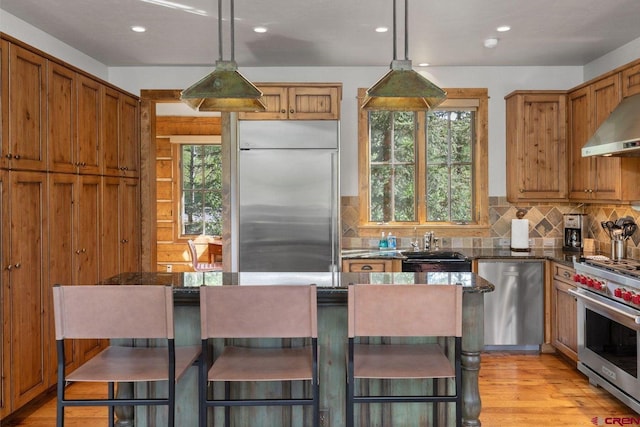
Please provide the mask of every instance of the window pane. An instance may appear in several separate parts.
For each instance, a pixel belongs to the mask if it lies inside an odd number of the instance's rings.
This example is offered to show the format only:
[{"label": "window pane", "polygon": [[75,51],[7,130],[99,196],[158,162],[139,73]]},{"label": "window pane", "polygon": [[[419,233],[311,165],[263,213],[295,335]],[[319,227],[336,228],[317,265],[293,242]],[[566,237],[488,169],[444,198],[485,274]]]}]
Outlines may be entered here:
[{"label": "window pane", "polygon": [[451,187],[451,221],[458,222],[468,222],[472,221],[472,209],[473,203],[472,190],[472,167],[469,165],[461,165],[453,168]]},{"label": "window pane", "polygon": [[371,168],[371,181],[370,195],[371,199],[370,204],[371,208],[370,217],[370,221],[377,222],[388,222],[391,217],[390,211],[391,205],[391,167],[387,165],[373,165]]},{"label": "window pane", "polygon": [[400,222],[411,221],[416,221],[415,185],[414,187],[415,178],[415,169],[414,165],[406,165],[404,166],[396,166],[395,171],[394,182],[395,198],[394,221]]},{"label": "window pane", "polygon": [[430,112],[427,116],[427,163],[446,163],[448,158],[449,142],[449,112],[445,111],[439,111],[435,110]]},{"label": "window pane", "polygon": [[369,114],[370,120],[370,138],[371,142],[370,147],[370,154],[371,162],[386,162],[391,158],[391,154],[392,120],[392,112],[372,112]]},{"label": "window pane", "polygon": [[182,200],[182,234],[197,234],[222,235],[222,184],[221,147],[217,145],[183,145],[181,162],[183,195]]},{"label": "window pane", "polygon": [[394,114],[394,158],[395,162],[415,162],[415,113],[411,112],[398,112]]},{"label": "window pane", "polygon": [[458,111],[450,113],[451,121],[451,158],[453,163],[470,163],[472,158],[472,152],[474,134],[472,127],[474,120],[474,112],[470,111]]},{"label": "window pane", "polygon": [[436,222],[449,221],[449,196],[450,180],[448,167],[444,166],[436,166],[430,165],[427,171],[427,180],[426,184],[427,194],[426,200],[427,206],[427,220]]}]

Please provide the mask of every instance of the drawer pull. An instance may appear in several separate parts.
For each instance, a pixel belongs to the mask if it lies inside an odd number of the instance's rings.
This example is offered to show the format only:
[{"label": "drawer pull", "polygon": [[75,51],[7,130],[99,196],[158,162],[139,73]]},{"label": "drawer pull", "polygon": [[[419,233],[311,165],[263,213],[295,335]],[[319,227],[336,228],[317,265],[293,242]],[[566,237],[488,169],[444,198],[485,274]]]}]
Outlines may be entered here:
[{"label": "drawer pull", "polygon": [[373,270],[372,266],[370,265],[362,265],[361,270],[366,271],[364,270],[368,271]]}]

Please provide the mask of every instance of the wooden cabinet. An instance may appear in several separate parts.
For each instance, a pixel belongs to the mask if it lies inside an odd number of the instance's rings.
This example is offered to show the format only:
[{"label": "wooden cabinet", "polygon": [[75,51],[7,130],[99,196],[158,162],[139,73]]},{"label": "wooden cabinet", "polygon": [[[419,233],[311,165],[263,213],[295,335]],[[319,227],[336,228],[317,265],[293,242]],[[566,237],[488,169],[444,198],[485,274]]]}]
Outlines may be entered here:
[{"label": "wooden cabinet", "polygon": [[540,200],[554,200],[563,201],[568,199],[566,140],[566,93],[562,91],[517,91],[506,96],[507,176],[507,197],[510,202]]},{"label": "wooden cabinet", "polygon": [[397,259],[378,259],[369,258],[365,259],[347,259],[342,261],[342,272],[400,272],[402,269],[401,260]]},{"label": "wooden cabinet", "polygon": [[123,272],[139,271],[140,265],[140,246],[139,223],[140,219],[139,202],[139,189],[138,180],[132,179],[121,180],[110,177],[102,177],[102,202],[104,206],[110,206],[114,209],[108,213],[104,213],[101,222],[101,252],[113,254],[113,256],[103,258],[100,273],[102,280]]},{"label": "wooden cabinet", "polygon": [[41,56],[11,43],[9,49],[9,74],[8,78],[9,88],[8,116],[9,132],[9,140],[2,155],[5,159],[5,166],[13,169],[34,170],[46,170],[47,165],[46,128],[47,111],[46,90],[47,76],[46,72],[47,60]]},{"label": "wooden cabinet", "polygon": [[638,94],[640,93],[640,63],[624,68],[621,73],[622,77],[622,94],[623,98]]},{"label": "wooden cabinet", "polygon": [[103,85],[96,81],[85,76],[79,75],[77,81],[77,139],[74,148],[75,165],[79,173],[88,174],[99,174],[101,171],[101,118],[100,112],[102,99]]},{"label": "wooden cabinet", "polygon": [[140,140],[139,135],[139,105],[137,100],[113,89],[106,88],[103,95],[102,106],[103,110],[102,129],[103,153],[103,175],[137,177],[139,173]]},{"label": "wooden cabinet", "polygon": [[[49,174],[49,236],[57,236],[49,242],[49,284],[91,284],[100,282],[99,269],[101,193],[101,177],[92,175]],[[90,358],[103,348],[105,342],[100,340],[83,340],[75,342],[67,342],[66,355],[68,359],[67,368],[72,369]],[[56,364],[55,337],[51,336],[49,357],[51,373],[50,384],[55,384],[56,376]],[[48,320],[53,323],[53,316]]]},{"label": "wooden cabinet", "polygon": [[49,385],[48,353],[53,325],[48,322],[51,304],[47,280],[48,255],[47,212],[47,189],[46,174],[24,171],[5,171],[5,192],[2,209],[5,216],[2,222],[2,231],[4,246],[1,263],[2,267],[3,327],[3,366],[9,366],[8,371],[3,372],[4,390],[5,396],[10,403],[10,410],[20,407],[47,389]]},{"label": "wooden cabinet", "polygon": [[8,111],[9,100],[8,67],[8,55],[9,49],[7,41],[0,40],[0,168],[8,168],[9,161],[6,156],[9,151],[9,139],[8,132],[9,128]]},{"label": "wooden cabinet", "polygon": [[568,293],[569,290],[576,288],[572,279],[575,271],[571,268],[558,263],[552,263],[553,275],[553,282],[551,299],[552,307],[551,313],[552,319],[552,342],[556,349],[574,361],[577,361],[577,303],[575,297]]},{"label": "wooden cabinet", "polygon": [[244,112],[238,113],[239,119],[246,120],[340,120],[340,106],[342,85],[338,83],[306,83],[302,84],[280,83],[258,83],[258,87],[263,93],[262,101],[266,107],[266,112]]},{"label": "wooden cabinet", "polygon": [[620,73],[616,73],[569,93],[569,102],[570,180],[570,199],[576,201],[605,202],[616,202],[640,199],[640,186],[629,184],[637,181],[637,172],[640,168],[640,158],[623,157],[603,157],[599,156],[582,158],[581,149],[604,121],[621,101],[620,78]]},{"label": "wooden cabinet", "polygon": [[[103,266],[115,259],[116,271],[138,271],[140,266],[139,138],[140,121],[138,99],[18,41],[4,37],[0,42],[0,311],[2,318],[0,333],[0,419],[12,413],[56,383],[57,372],[50,286],[57,284],[92,284],[102,280]],[[105,156],[101,147],[105,136],[112,137],[114,172],[113,178],[117,191],[112,203],[103,203],[103,177]],[[67,369],[73,369],[78,363],[95,355],[105,342],[85,340],[72,343],[67,350]],[[104,218],[115,221],[115,229],[109,229],[107,235],[115,240],[116,246],[103,250]],[[114,109],[105,99],[107,89],[115,101]]]}]

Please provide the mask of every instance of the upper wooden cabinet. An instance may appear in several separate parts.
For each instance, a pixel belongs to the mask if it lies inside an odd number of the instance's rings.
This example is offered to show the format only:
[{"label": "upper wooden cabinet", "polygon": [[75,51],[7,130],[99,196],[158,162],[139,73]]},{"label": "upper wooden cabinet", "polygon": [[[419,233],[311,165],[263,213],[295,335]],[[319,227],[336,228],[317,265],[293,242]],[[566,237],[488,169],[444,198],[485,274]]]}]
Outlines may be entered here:
[{"label": "upper wooden cabinet", "polygon": [[507,198],[511,202],[538,200],[566,200],[568,196],[566,144],[566,91],[516,91],[506,96],[507,177]]},{"label": "upper wooden cabinet", "polygon": [[244,112],[238,113],[239,119],[246,120],[338,120],[340,116],[340,106],[342,85],[338,83],[304,83],[300,84],[286,83],[257,83],[258,88],[263,92],[262,102],[266,105],[266,112]]},{"label": "upper wooden cabinet", "polygon": [[622,94],[623,98],[630,96],[635,95],[640,93],[640,63],[631,66],[621,71],[622,79]]},{"label": "upper wooden cabinet", "polygon": [[35,170],[46,170],[47,164],[46,156],[47,152],[46,141],[47,99],[47,60],[43,57],[14,44],[9,44],[9,72],[8,79],[8,119],[9,127],[8,144],[4,144],[2,155],[5,161],[4,166],[14,169]]},{"label": "upper wooden cabinet", "polygon": [[131,177],[137,177],[139,173],[140,143],[139,130],[139,107],[138,100],[113,89],[107,88],[103,91],[102,104],[103,117],[102,121],[103,161],[103,175],[109,175]]},{"label": "upper wooden cabinet", "polygon": [[621,85],[621,73],[615,73],[569,93],[568,105],[569,119],[569,155],[570,185],[569,199],[577,201],[604,202],[616,202],[640,199],[640,186],[628,184],[637,180],[637,175],[640,168],[640,158],[604,157],[582,157],[581,150],[589,139],[620,102],[622,98]]}]

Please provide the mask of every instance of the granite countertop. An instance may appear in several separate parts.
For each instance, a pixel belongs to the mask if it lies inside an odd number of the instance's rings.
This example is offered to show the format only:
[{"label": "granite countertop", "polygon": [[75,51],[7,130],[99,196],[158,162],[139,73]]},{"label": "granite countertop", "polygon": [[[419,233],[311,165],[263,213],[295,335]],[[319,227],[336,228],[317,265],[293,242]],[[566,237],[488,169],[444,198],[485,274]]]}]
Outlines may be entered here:
[{"label": "granite countertop", "polygon": [[318,285],[318,302],[322,304],[331,303],[346,303],[347,289],[348,285],[358,283],[384,284],[391,283],[402,285],[409,284],[449,284],[462,286],[465,293],[485,293],[494,291],[494,285],[476,274],[469,272],[422,272],[418,273],[408,272],[378,273],[336,273],[326,272],[312,273],[306,272],[264,273],[190,272],[173,273],[159,272],[130,272],[117,275],[102,281],[98,284],[137,285],[171,285],[174,290],[174,299],[177,303],[188,304],[197,304],[199,299],[199,286],[231,285],[314,284]]},{"label": "granite countertop", "polygon": [[[578,260],[583,253],[574,251],[566,251],[561,248],[533,248],[527,252],[518,252],[510,250],[510,248],[482,248],[478,249],[466,248],[447,248],[442,250],[460,252],[471,260],[476,259],[548,259],[572,267],[574,260]],[[402,250],[385,250],[381,251],[374,248],[360,248],[358,249],[346,249],[342,250],[342,259],[404,259],[402,252],[407,252],[411,251],[410,249]]]}]

